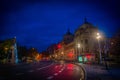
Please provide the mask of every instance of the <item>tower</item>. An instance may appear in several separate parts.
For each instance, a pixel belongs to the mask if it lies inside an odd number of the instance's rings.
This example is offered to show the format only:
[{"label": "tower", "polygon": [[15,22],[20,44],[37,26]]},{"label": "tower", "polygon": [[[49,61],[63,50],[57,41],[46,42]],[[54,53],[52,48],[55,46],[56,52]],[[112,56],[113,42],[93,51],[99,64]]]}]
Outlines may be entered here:
[{"label": "tower", "polygon": [[12,52],[11,63],[16,64],[18,63],[18,58],[17,47],[16,40],[16,36],[13,40],[13,44],[11,48],[12,50]]},{"label": "tower", "polygon": [[63,40],[65,44],[68,44],[73,41],[74,36],[73,35],[70,31],[70,30],[69,28],[63,38]]}]

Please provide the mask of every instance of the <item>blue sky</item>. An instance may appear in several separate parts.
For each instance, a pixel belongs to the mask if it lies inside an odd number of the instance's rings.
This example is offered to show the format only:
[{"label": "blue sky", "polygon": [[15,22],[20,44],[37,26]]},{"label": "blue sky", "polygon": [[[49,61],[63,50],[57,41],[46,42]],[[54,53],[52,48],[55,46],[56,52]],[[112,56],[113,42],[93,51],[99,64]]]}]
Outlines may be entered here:
[{"label": "blue sky", "polygon": [[120,16],[119,13],[120,13],[119,9],[119,5],[117,1],[113,0],[107,1],[102,0],[98,1],[94,0],[92,2],[88,0],[80,1],[75,1],[70,0],[69,2],[65,1],[54,1],[48,1],[30,0],[15,0],[17,1],[11,0],[12,1],[6,0],[2,0],[0,15],[0,24],[1,28],[0,35],[0,39],[1,39],[11,38],[15,36],[17,37],[17,40],[20,45],[24,45],[28,47],[34,47],[38,49],[40,51],[44,50],[50,45],[53,43],[56,43],[62,40],[63,36],[66,32],[69,27],[72,33],[84,22],[84,18],[86,17],[89,23],[90,21],[94,26],[98,25],[98,27],[107,37],[111,37],[119,27]]}]

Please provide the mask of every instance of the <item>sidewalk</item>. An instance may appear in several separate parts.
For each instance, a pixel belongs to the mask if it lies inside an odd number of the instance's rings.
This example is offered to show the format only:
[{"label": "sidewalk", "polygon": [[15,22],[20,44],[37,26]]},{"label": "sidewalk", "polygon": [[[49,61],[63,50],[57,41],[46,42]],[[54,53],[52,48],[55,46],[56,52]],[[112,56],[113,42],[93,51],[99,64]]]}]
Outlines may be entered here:
[{"label": "sidewalk", "polygon": [[120,80],[120,68],[111,68],[107,70],[106,70],[105,66],[97,65],[93,64],[95,65],[91,64],[87,64],[77,63],[80,65],[85,69],[87,77],[87,80]]}]

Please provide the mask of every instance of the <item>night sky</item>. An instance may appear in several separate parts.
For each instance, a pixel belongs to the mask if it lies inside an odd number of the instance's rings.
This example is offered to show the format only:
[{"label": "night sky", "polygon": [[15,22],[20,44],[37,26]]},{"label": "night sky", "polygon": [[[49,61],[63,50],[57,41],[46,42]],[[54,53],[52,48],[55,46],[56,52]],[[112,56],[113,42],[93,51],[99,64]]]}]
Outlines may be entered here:
[{"label": "night sky", "polygon": [[85,0],[81,1],[75,0],[71,1],[73,0],[64,1],[66,0],[54,0],[56,1],[50,0],[46,1],[46,0],[43,1],[39,0],[0,0],[0,40],[1,40],[14,37],[15,35],[17,39],[17,41],[20,45],[24,45],[28,47],[34,47],[38,49],[40,51],[44,50],[50,45],[54,43],[56,43],[62,40],[63,36],[66,32],[69,27],[72,33],[84,22],[84,18],[86,17],[88,22],[91,22],[94,26],[98,25],[98,27],[107,37],[111,37],[120,26],[119,21],[120,23],[120,8],[118,0]]}]

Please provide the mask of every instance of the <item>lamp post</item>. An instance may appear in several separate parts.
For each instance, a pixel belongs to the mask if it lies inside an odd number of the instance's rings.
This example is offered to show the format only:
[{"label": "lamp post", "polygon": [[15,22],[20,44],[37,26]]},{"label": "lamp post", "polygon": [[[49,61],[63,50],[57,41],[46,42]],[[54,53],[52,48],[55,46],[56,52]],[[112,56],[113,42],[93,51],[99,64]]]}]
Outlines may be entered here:
[{"label": "lamp post", "polygon": [[5,53],[7,53],[8,49],[9,48],[5,47]]},{"label": "lamp post", "polygon": [[78,42],[77,48],[78,46],[79,54],[80,56],[80,44]]},{"label": "lamp post", "polygon": [[80,56],[80,44],[79,43],[77,44],[78,50],[78,56]]},{"label": "lamp post", "polygon": [[6,46],[4,49],[5,50],[5,54],[7,54],[7,59],[6,59],[8,63],[8,56],[9,58],[8,49]]},{"label": "lamp post", "polygon": [[64,60],[64,55],[63,51],[61,52],[62,60]]},{"label": "lamp post", "polygon": [[96,37],[98,41],[99,51],[99,53],[100,65],[102,62],[101,49],[100,42],[99,41],[101,37],[99,33],[97,33],[97,37]]},{"label": "lamp post", "polygon": [[65,53],[61,52],[61,56],[62,55]]}]

